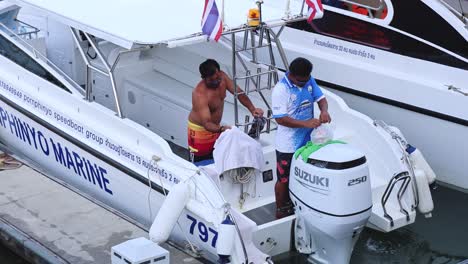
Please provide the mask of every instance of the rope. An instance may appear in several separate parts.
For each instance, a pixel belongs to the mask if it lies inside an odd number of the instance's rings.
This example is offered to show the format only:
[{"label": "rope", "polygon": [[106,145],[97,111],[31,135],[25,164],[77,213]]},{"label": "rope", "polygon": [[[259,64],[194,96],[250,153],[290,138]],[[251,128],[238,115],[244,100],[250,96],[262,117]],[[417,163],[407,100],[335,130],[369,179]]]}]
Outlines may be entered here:
[{"label": "rope", "polygon": [[225,175],[228,176],[233,179],[233,183],[237,184],[238,183],[242,184],[246,184],[250,182],[253,176],[254,178],[255,174],[255,170],[251,168],[237,168],[239,169],[234,169],[224,172]]},{"label": "rope", "polygon": [[[151,199],[151,194],[152,190],[151,185],[151,181],[149,173],[150,171],[151,165],[153,161],[152,159],[150,162],[150,165],[148,167],[147,174],[149,190],[147,198],[149,210],[149,219],[150,221],[154,218],[152,216]],[[163,187],[164,193],[165,191]],[[166,195],[165,192],[164,195]]]},{"label": "rope", "polygon": [[[148,205],[149,209],[150,219],[151,221],[153,219],[152,215],[151,202],[151,194],[152,190],[151,185],[151,181],[149,173],[152,165],[154,161],[154,163],[156,167],[158,166],[158,162],[162,160],[161,158],[157,156],[153,156],[148,167],[147,175],[148,179],[149,188],[148,197]],[[177,219],[176,223],[180,230],[184,235],[185,239],[188,243],[190,246],[190,248],[194,254],[198,256],[200,255],[193,244],[187,236],[187,235],[182,228],[178,220]],[[163,183],[163,181],[161,176],[158,172],[157,176],[158,175],[163,192],[164,196],[167,197],[167,193]],[[193,177],[197,174],[199,174],[199,170],[194,170],[189,168],[183,167],[184,168],[190,170],[195,171],[195,173],[187,179],[183,182],[185,182]]]}]

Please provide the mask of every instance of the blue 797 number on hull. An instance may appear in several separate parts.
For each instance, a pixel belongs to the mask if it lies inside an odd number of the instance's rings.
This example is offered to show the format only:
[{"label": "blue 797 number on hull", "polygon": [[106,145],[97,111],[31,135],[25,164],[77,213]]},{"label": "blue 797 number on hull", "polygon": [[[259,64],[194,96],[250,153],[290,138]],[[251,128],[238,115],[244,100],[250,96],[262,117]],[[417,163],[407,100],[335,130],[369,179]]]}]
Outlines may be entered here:
[{"label": "blue 797 number on hull", "polygon": [[195,232],[197,232],[198,236],[202,242],[207,243],[209,242],[211,236],[211,246],[215,248],[218,236],[218,232],[212,228],[208,228],[203,222],[199,221],[194,217],[191,216],[187,214],[187,218],[192,221],[189,231],[190,234],[194,235]]}]

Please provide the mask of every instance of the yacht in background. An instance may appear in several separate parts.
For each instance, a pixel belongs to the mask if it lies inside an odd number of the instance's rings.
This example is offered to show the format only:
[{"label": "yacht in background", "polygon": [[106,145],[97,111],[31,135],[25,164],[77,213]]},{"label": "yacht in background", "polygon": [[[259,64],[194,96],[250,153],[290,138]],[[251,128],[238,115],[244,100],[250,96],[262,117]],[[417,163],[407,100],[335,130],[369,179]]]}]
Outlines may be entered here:
[{"label": "yacht in background", "polygon": [[462,13],[441,0],[323,0],[325,12],[324,17],[309,24],[304,21],[291,22],[283,34],[283,47],[289,57],[301,56],[310,59],[314,65],[313,75],[321,85],[339,95],[353,108],[375,119],[382,119],[400,128],[407,138],[423,151],[437,174],[440,181],[466,190],[468,189],[468,141],[466,137],[468,133],[468,41],[467,20]]}]

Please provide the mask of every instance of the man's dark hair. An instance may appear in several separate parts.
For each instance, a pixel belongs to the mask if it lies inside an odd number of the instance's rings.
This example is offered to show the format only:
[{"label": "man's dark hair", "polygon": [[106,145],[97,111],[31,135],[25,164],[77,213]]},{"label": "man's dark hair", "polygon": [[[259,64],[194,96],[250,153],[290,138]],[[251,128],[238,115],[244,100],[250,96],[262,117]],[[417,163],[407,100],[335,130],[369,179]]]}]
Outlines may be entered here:
[{"label": "man's dark hair", "polygon": [[203,79],[211,76],[215,74],[217,70],[220,70],[220,66],[218,62],[212,59],[207,59],[207,60],[200,64],[199,69],[201,76]]},{"label": "man's dark hair", "polygon": [[304,58],[300,57],[298,57],[292,61],[289,67],[289,71],[295,76],[305,77],[310,75],[313,67],[312,63],[308,60]]}]

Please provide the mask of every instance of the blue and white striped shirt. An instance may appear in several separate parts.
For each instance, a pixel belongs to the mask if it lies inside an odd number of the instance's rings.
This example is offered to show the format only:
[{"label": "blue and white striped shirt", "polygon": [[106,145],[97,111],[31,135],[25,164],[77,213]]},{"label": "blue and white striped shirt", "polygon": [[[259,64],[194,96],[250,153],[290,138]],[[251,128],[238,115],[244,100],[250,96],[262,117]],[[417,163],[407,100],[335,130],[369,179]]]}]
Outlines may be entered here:
[{"label": "blue and white striped shirt", "polygon": [[[300,88],[293,84],[287,77],[287,72],[286,76],[279,82],[275,86],[272,93],[272,100],[273,118],[279,118],[287,116],[297,120],[307,120],[314,117],[314,102],[317,102],[324,98],[324,96],[320,88],[317,84],[315,80],[311,77],[304,87]],[[310,139],[310,133],[312,132],[313,128],[292,128],[279,125],[276,134],[276,149],[281,152],[288,153],[293,153],[299,148],[306,144]]]}]

